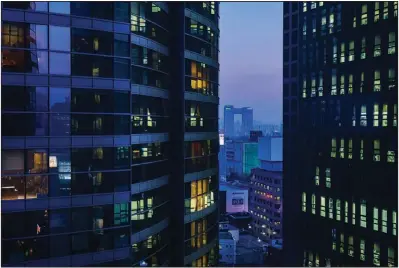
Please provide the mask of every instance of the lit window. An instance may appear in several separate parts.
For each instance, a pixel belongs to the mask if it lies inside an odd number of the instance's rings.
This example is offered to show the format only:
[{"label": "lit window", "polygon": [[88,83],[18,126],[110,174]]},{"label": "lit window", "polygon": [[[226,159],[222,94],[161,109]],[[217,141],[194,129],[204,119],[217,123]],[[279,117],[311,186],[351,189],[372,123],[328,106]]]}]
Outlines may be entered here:
[{"label": "lit window", "polygon": [[387,127],[388,125],[388,106],[387,104],[383,104],[382,119],[382,125],[383,127]]},{"label": "lit window", "polygon": [[366,58],[366,39],[364,36],[361,41],[361,57],[359,58],[364,59]]},{"label": "lit window", "polygon": [[396,127],[397,127],[397,104],[394,104],[393,119],[393,126]]},{"label": "lit window", "polygon": [[332,146],[331,153],[331,157],[334,158],[336,157],[336,146],[337,148],[336,143],[336,138],[332,138],[331,144]]},{"label": "lit window", "polygon": [[346,140],[342,139],[340,141],[340,149],[339,147],[340,154],[340,158],[343,158],[341,159],[345,158],[345,141]]},{"label": "lit window", "polygon": [[394,90],[396,86],[396,74],[395,69],[391,68],[389,69],[388,78],[388,90]]},{"label": "lit window", "polygon": [[392,233],[395,237],[397,234],[397,215],[396,211],[393,211],[392,214]]},{"label": "lit window", "polygon": [[361,25],[367,25],[367,4],[363,4],[365,5],[362,5],[361,23]]},{"label": "lit window", "polygon": [[393,248],[389,247],[388,250],[388,267],[396,267],[395,262],[395,252]]},{"label": "lit window", "polygon": [[364,84],[364,72],[361,73],[360,90],[359,88],[361,94],[363,92]]},{"label": "lit window", "polygon": [[348,88],[348,94],[352,94],[353,92],[353,75],[351,74],[349,75]]},{"label": "lit window", "polygon": [[367,214],[367,211],[365,202],[364,201],[361,203],[360,210],[360,226],[364,228],[367,228],[367,216],[366,218]]},{"label": "lit window", "polygon": [[374,207],[373,210],[373,229],[374,231],[378,231],[379,229],[379,212],[378,208]]},{"label": "lit window", "polygon": [[312,73],[311,76],[311,97],[315,97],[316,95],[316,82],[315,73]]},{"label": "lit window", "polygon": [[329,19],[329,32],[330,34],[334,32],[334,14],[330,14]]},{"label": "lit window", "polygon": [[396,45],[395,42],[396,44],[395,32],[391,32],[389,33],[388,50],[388,54],[394,54],[395,52]]},{"label": "lit window", "polygon": [[367,112],[366,105],[362,105],[361,107],[360,122],[360,126],[366,127],[367,125]]},{"label": "lit window", "polygon": [[384,2],[383,17],[384,20],[388,19],[388,2]]},{"label": "lit window", "polygon": [[356,28],[356,23],[357,25],[356,21],[357,21],[356,13],[353,18],[353,28]]},{"label": "lit window", "polygon": [[329,218],[332,219],[333,219],[333,199],[331,198],[329,198]]},{"label": "lit window", "polygon": [[307,2],[303,2],[303,12],[306,12],[307,10]]},{"label": "lit window", "polygon": [[304,98],[306,98],[306,77],[304,77],[303,80],[302,96]]},{"label": "lit window", "polygon": [[356,204],[354,203],[352,203],[352,224],[355,225],[356,223]]},{"label": "lit window", "polygon": [[361,261],[365,261],[366,257],[365,252],[365,240],[361,239],[360,242],[360,259]]},{"label": "lit window", "polygon": [[316,214],[316,197],[313,193],[312,196],[312,214]]},{"label": "lit window", "polygon": [[311,267],[313,266],[313,252],[310,251],[309,254],[308,266]]},{"label": "lit window", "polygon": [[356,126],[356,107],[357,106],[353,105],[353,109],[352,122],[352,126]]},{"label": "lit window", "polygon": [[343,240],[345,240],[344,233],[341,233],[340,236],[340,252],[341,254],[344,253],[344,245],[345,241]]},{"label": "lit window", "polygon": [[394,16],[397,17],[398,15],[398,2],[396,1],[393,2],[394,6]]},{"label": "lit window", "polygon": [[374,22],[375,22],[379,21],[380,17],[380,13],[379,2],[375,2],[375,6],[374,17]]},{"label": "lit window", "polygon": [[354,257],[354,241],[353,236],[349,236],[348,241],[348,256]]},{"label": "lit window", "polygon": [[343,43],[345,42],[341,43],[340,52],[340,63],[344,63],[345,61],[345,43]]},{"label": "lit window", "polygon": [[361,142],[360,146],[361,144],[360,149],[360,160],[363,160],[364,158],[364,143],[362,139],[361,141]]},{"label": "lit window", "polygon": [[311,9],[315,9],[317,5],[317,2],[311,2]]},{"label": "lit window", "polygon": [[373,252],[373,264],[376,266],[380,266],[380,245],[378,243],[374,243]]},{"label": "lit window", "polygon": [[341,203],[339,199],[337,199],[336,202],[336,219],[337,221],[341,221]]},{"label": "lit window", "polygon": [[307,25],[306,18],[305,18],[303,26],[302,34],[303,38],[303,40],[306,40],[307,29]]},{"label": "lit window", "polygon": [[373,126],[376,127],[380,126],[379,125],[379,106],[378,104],[374,104],[373,122]]},{"label": "lit window", "polygon": [[322,217],[326,217],[326,212],[325,208],[326,204],[325,205],[326,201],[324,196],[321,196],[321,201],[320,210],[320,214]]},{"label": "lit window", "polygon": [[373,155],[373,159],[375,162],[379,162],[380,160],[380,140],[374,140],[373,144],[374,146]]},{"label": "lit window", "polygon": [[315,185],[317,185],[318,186],[320,182],[319,181],[319,167],[316,167],[315,183]]},{"label": "lit window", "polygon": [[337,42],[336,38],[333,38],[333,64],[336,64],[337,62],[337,56],[338,58],[337,53]]},{"label": "lit window", "polygon": [[345,223],[348,223],[348,203],[349,202],[345,201],[345,209],[344,207],[345,211],[344,214],[345,212]]},{"label": "lit window", "polygon": [[323,96],[323,74],[321,71],[319,74],[319,80],[318,95],[319,97]]},{"label": "lit window", "polygon": [[319,7],[323,6],[324,4],[324,2],[322,1],[319,2]]},{"label": "lit window", "polygon": [[391,163],[395,163],[395,152],[393,151],[387,151],[387,162]]},{"label": "lit window", "polygon": [[352,159],[353,156],[352,151],[353,146],[352,139],[349,139],[348,144],[348,159]]},{"label": "lit window", "polygon": [[348,61],[354,61],[355,56],[354,51],[354,41],[350,41],[349,44],[349,50]]},{"label": "lit window", "polygon": [[383,209],[382,212],[382,227],[381,231],[385,233],[387,233],[387,212],[388,214],[387,210]]},{"label": "lit window", "polygon": [[374,43],[374,57],[377,57],[381,55],[381,40],[380,36],[375,36]]},{"label": "lit window", "polygon": [[305,212],[306,212],[306,194],[304,191],[302,194],[302,211]]},{"label": "lit window", "polygon": [[380,70],[379,72],[379,70],[375,70],[374,73],[374,84],[373,91],[376,92],[380,91],[381,89]]},{"label": "lit window", "polygon": [[336,229],[332,229],[332,242],[333,240],[332,244],[332,248],[335,252],[336,248]]},{"label": "lit window", "polygon": [[320,265],[319,255],[316,253],[315,260],[315,267],[319,267]]},{"label": "lit window", "polygon": [[321,34],[324,35],[325,35],[326,31],[326,28],[327,20],[326,16],[322,16],[321,21]]},{"label": "lit window", "polygon": [[337,95],[337,87],[336,83],[337,85],[336,69],[334,69],[332,70],[331,85],[331,95]]},{"label": "lit window", "polygon": [[340,95],[344,95],[345,93],[345,77],[346,76],[342,75],[340,77]]}]

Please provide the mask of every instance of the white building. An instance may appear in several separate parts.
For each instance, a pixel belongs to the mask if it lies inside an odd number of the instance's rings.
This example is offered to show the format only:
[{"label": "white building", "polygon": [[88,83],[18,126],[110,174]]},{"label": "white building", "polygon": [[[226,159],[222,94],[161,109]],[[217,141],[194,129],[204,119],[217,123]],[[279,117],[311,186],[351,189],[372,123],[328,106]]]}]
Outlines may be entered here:
[{"label": "white building", "polygon": [[225,232],[219,232],[219,265],[222,266],[231,266],[235,265],[236,261],[236,243],[237,243],[232,234],[229,232],[223,231]]}]

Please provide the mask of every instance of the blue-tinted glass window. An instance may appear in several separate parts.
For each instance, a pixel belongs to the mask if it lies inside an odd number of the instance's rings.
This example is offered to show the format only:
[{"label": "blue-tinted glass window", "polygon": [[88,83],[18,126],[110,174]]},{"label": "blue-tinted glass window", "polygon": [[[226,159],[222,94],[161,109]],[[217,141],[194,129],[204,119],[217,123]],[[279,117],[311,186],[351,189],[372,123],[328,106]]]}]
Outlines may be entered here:
[{"label": "blue-tinted glass window", "polygon": [[71,74],[71,63],[70,54],[64,53],[59,53],[51,52],[50,55],[50,74],[69,75]]},{"label": "blue-tinted glass window", "polygon": [[69,136],[71,132],[70,127],[71,124],[70,115],[68,114],[57,113],[55,114],[50,115],[50,136]]},{"label": "blue-tinted glass window", "polygon": [[70,92],[71,92],[70,88],[59,88],[51,87],[50,90],[50,111],[53,112],[70,112],[71,102],[71,96]]},{"label": "blue-tinted glass window", "polygon": [[55,13],[66,14],[70,14],[70,2],[50,2],[49,5],[50,12]]},{"label": "blue-tinted glass window", "polygon": [[53,26],[52,24],[50,27],[50,50],[65,51],[70,51],[71,41],[70,42],[71,31],[69,27]]}]

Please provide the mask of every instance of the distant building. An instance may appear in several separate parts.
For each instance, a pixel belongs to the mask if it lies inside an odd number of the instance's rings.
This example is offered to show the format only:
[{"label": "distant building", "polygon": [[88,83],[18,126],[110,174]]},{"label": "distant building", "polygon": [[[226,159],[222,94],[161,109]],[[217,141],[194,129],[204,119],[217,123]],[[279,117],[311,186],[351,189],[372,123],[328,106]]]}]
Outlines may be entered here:
[{"label": "distant building", "polygon": [[226,158],[226,177],[235,176],[246,176],[250,175],[252,169],[259,166],[258,151],[258,143],[254,142],[240,141],[230,141],[225,142]]},{"label": "distant building", "polygon": [[282,170],[283,166],[282,159],[282,138],[279,136],[274,137],[269,136],[260,138],[259,143],[259,151],[260,167],[252,170],[252,175],[250,181],[250,189],[249,208],[253,218],[252,224],[251,225],[253,234],[269,244],[276,243],[276,240],[281,240],[282,236]]},{"label": "distant building", "polygon": [[219,232],[219,265],[222,266],[234,266],[236,262],[236,241],[233,236],[229,231],[221,231],[223,232]]},{"label": "distant building", "polygon": [[263,136],[263,132],[259,130],[251,130],[250,133],[250,141],[253,142],[258,142],[259,137],[262,137]]},{"label": "distant building", "polygon": [[[252,131],[253,123],[253,109],[249,107],[237,108],[231,105],[226,105],[224,108],[224,132],[226,136],[226,137],[231,138],[238,136],[249,136],[250,132],[251,129]],[[234,116],[238,114],[242,116],[242,120],[240,128],[236,133],[235,129],[235,123]]]},{"label": "distant building", "polygon": [[222,214],[229,213],[244,212],[248,212],[248,185],[242,185],[235,183],[227,182],[229,183],[220,182],[219,191],[220,203],[219,212]]}]

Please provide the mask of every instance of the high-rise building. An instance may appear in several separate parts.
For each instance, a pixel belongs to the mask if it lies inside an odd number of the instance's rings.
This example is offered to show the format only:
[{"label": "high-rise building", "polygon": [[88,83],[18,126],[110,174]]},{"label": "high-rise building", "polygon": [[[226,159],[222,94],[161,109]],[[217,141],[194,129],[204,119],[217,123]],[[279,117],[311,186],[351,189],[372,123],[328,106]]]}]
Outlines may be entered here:
[{"label": "high-rise building", "polygon": [[[253,128],[253,109],[249,107],[237,108],[231,105],[226,105],[224,108],[224,133],[227,138],[231,138],[239,136],[249,136],[250,132]],[[241,122],[239,129],[237,129],[235,119],[235,115],[241,115]]]},{"label": "high-rise building", "polygon": [[218,72],[219,6],[215,2],[2,2],[2,163],[1,167],[2,219],[2,265],[33,266],[162,266],[210,266],[218,264],[218,214],[217,210],[218,184]]},{"label": "high-rise building", "polygon": [[397,129],[397,90],[398,56],[397,46],[398,24],[398,2],[284,2],[284,59],[283,76],[284,172],[283,191],[284,209],[283,222],[285,266],[398,266],[397,219],[398,200]]},{"label": "high-rise building", "polygon": [[282,200],[283,190],[282,186],[283,182],[282,174],[283,170],[282,153],[282,136],[267,136],[259,138],[258,149],[258,156],[260,163],[259,167],[252,169],[250,181],[249,207],[252,217],[251,229],[253,234],[262,240],[278,247],[282,247],[282,242],[283,234],[282,230],[283,214],[283,198]]}]

